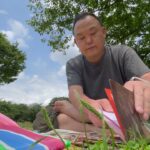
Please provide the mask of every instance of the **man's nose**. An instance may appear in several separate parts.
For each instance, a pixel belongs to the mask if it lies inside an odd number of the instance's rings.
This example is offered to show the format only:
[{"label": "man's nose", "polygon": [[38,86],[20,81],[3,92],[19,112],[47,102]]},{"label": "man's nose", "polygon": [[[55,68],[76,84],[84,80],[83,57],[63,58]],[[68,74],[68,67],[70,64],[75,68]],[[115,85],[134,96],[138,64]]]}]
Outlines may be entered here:
[{"label": "man's nose", "polygon": [[86,38],[86,43],[88,44],[92,43],[92,38],[93,37],[89,36],[87,37]]}]

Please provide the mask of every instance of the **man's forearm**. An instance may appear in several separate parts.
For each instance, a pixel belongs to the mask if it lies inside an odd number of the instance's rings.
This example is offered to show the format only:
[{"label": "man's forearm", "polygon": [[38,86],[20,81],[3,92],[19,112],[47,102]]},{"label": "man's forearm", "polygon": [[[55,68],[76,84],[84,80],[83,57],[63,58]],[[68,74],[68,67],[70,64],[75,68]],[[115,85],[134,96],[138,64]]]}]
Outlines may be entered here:
[{"label": "man's forearm", "polygon": [[[73,106],[79,111],[80,111],[81,105],[81,101],[80,103],[81,99],[87,102],[91,101],[90,100],[87,96],[85,96],[81,90],[76,90],[72,89],[74,90],[70,89],[69,94],[69,98]],[[87,114],[87,110],[86,109],[82,107],[83,109],[83,114],[86,122],[89,122],[89,119]]]}]

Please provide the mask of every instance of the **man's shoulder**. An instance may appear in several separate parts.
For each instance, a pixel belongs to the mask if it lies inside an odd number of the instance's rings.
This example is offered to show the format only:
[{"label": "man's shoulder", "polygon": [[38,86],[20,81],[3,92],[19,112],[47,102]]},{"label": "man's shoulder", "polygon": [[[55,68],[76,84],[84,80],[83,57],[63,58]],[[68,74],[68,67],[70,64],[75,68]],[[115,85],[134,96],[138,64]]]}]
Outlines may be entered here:
[{"label": "man's shoulder", "polygon": [[67,64],[81,64],[83,61],[83,55],[81,54],[78,55],[72,58],[67,61]]},{"label": "man's shoulder", "polygon": [[82,70],[84,62],[83,64],[83,55],[81,54],[79,55],[78,55],[68,60],[66,64],[66,70],[74,69],[75,70]]},{"label": "man's shoulder", "polygon": [[132,48],[126,45],[108,45],[106,46],[110,51],[114,52],[112,51],[125,51],[131,49],[132,49]]},{"label": "man's shoulder", "polygon": [[117,57],[122,56],[129,52],[129,53],[132,52],[133,49],[130,47],[126,45],[107,45],[106,48],[108,51],[106,51],[110,53],[109,54],[116,57],[117,55]]}]

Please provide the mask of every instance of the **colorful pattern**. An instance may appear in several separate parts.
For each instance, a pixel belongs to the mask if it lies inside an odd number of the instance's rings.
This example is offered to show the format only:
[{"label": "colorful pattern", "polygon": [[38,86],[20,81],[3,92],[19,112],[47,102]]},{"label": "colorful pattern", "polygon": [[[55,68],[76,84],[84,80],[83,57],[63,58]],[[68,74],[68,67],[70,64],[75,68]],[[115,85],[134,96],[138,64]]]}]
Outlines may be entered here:
[{"label": "colorful pattern", "polygon": [[2,118],[5,116],[0,114],[0,150],[27,150],[31,148],[31,144],[32,145],[38,140],[42,139],[40,142],[35,144],[32,148],[32,150],[60,150],[64,149],[64,145],[62,141],[56,138],[48,136],[48,137],[43,136],[39,134],[22,128],[17,125],[13,124],[11,127],[12,120],[10,118],[7,120],[5,117],[5,121],[8,121],[7,123],[5,122],[4,124]]},{"label": "colorful pattern", "polygon": [[[11,132],[7,130],[0,130],[0,137],[2,138],[0,138],[3,142],[0,144],[2,145],[8,149],[9,148],[11,150],[15,149],[14,148],[16,149],[27,150],[27,148],[31,147],[29,146],[33,144],[34,140],[31,140],[33,139],[27,137],[20,134],[14,133],[16,132]],[[34,149],[43,150],[48,150],[48,148],[42,144],[36,144],[34,147]]]}]

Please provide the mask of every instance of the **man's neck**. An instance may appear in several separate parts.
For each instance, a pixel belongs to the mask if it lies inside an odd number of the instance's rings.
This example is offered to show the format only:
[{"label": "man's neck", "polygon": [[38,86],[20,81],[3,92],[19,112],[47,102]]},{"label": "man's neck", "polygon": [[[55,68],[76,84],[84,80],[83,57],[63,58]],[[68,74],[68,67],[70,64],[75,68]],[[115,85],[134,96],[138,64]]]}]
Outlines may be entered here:
[{"label": "man's neck", "polygon": [[102,53],[99,55],[95,56],[92,58],[86,58],[89,63],[96,64],[100,62],[105,53],[105,48]]}]

